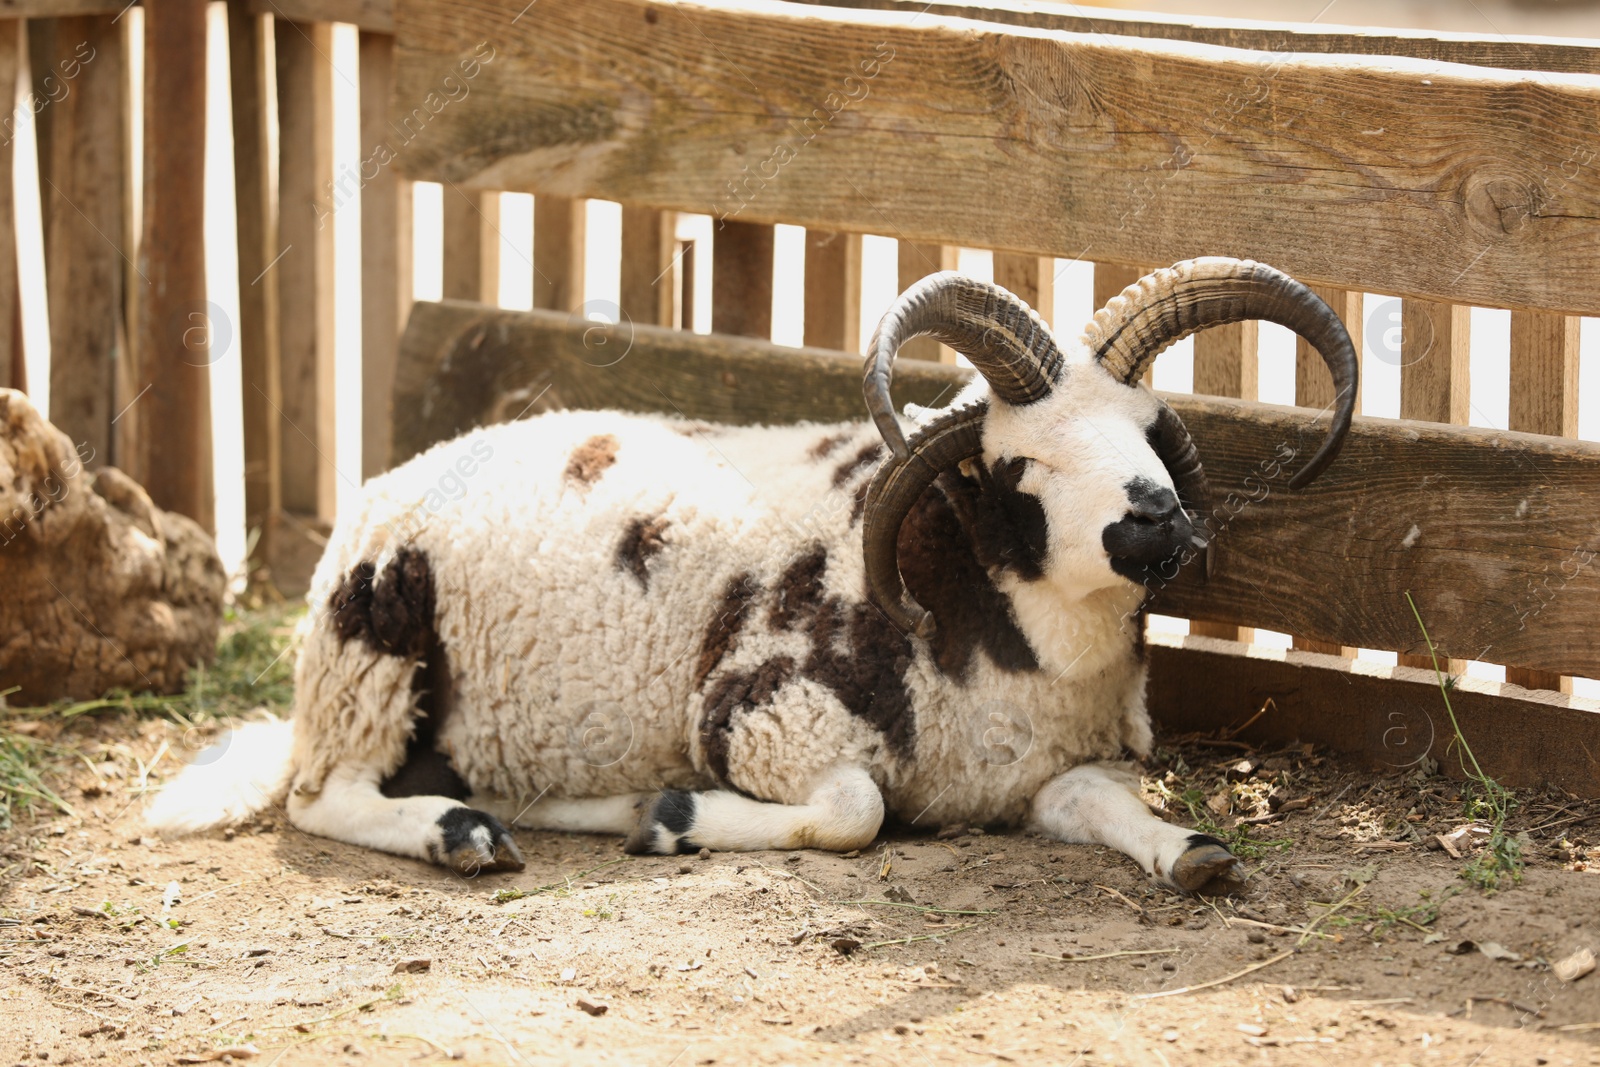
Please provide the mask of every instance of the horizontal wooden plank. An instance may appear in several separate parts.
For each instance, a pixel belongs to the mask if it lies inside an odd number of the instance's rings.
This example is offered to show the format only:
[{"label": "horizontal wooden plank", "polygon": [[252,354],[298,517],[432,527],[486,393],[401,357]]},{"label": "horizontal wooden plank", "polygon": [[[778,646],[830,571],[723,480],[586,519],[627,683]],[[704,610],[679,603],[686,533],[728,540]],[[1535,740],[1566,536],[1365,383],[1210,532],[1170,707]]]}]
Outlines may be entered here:
[{"label": "horizontal wooden plank", "polygon": [[336,22],[351,23],[366,31],[388,34],[396,32],[392,0],[248,0],[251,13],[273,15],[279,18],[299,22]]},{"label": "horizontal wooden plank", "polygon": [[[1250,743],[1310,742],[1391,772],[1405,771],[1431,758],[1449,776],[1463,778],[1462,759],[1434,672],[1405,667],[1387,667],[1314,653],[1244,646],[1214,639],[1151,633],[1148,705],[1156,721],[1169,732],[1209,731],[1242,725],[1270,700],[1273,706],[1238,735]],[[1600,797],[1600,702],[1463,677],[1451,688],[1451,704],[1464,737],[1485,773],[1514,788],[1550,782],[1583,797]]]},{"label": "horizontal wooden plank", "polygon": [[[422,128],[396,163],[417,178],[644,203],[754,222],[780,222],[1038,254],[1160,264],[1202,254],[1254,255],[1311,282],[1489,306],[1600,314],[1595,276],[1600,175],[1588,130],[1600,101],[1600,76],[1518,72],[1397,57],[1343,57],[1253,52],[1197,43],[1075,34],[923,15],[732,2],[711,8],[654,0],[545,0],[512,25],[493,0],[399,0],[399,98],[423,100],[464,63],[476,71],[471,92]],[[492,61],[472,61],[493,40]]]},{"label": "horizontal wooden plank", "polygon": [[1110,9],[1031,0],[986,0],[981,4],[920,0],[791,0],[800,3],[842,8],[887,10],[973,19],[1001,24],[1080,33],[1095,33],[1187,41],[1263,51],[1396,56],[1512,69],[1572,73],[1600,73],[1600,47],[1580,39],[1528,36],[1485,35],[1241,19]]},{"label": "horizontal wooden plank", "polygon": [[[1152,609],[1165,614],[1277,630],[1332,643],[1420,654],[1427,651],[1404,595],[1410,591],[1442,655],[1600,678],[1600,564],[1600,444],[1501,431],[1358,416],[1339,460],[1308,491],[1290,492],[1285,483],[1318,445],[1327,422],[1303,409],[1216,398],[1163,394],[1191,428],[1213,487],[1213,574],[1203,585],[1191,566],[1155,593]],[[637,325],[603,328],[558,313],[505,311],[449,302],[418,305],[402,340],[396,410],[416,414],[396,422],[395,454],[399,460],[476,425],[515,417],[538,396],[542,407],[610,407],[740,423],[864,418],[858,359],[833,353]],[[896,373],[896,403],[947,401],[969,372],[946,365],[901,360]]]},{"label": "horizontal wooden plank", "polygon": [[116,15],[130,7],[130,0],[0,0],[0,18],[59,18],[88,15]]},{"label": "horizontal wooden plank", "polygon": [[[554,311],[508,311],[469,302],[417,303],[401,341],[395,409],[413,414],[395,422],[394,454],[398,462],[470,428],[542,410],[603,407],[629,411],[677,413],[689,418],[740,424],[864,419],[860,358],[825,349],[783,347],[755,339],[693,333],[638,323],[606,326]],[[971,373],[960,367],[906,360],[896,370],[896,395],[902,402],[947,403]]]},{"label": "horizontal wooden plank", "polygon": [[1600,552],[1600,445],[1536,435],[1358,416],[1340,458],[1309,491],[1288,491],[1287,477],[1315,449],[1325,424],[1299,409],[1210,398],[1168,397],[1191,427],[1215,493],[1213,575],[1204,586],[1187,573],[1156,596],[1155,609],[1167,614],[1263,626],[1320,640],[1420,654],[1427,651],[1404,593],[1411,592],[1441,654],[1592,677],[1600,675],[1600,649],[1592,635],[1599,620],[1600,568],[1591,564]]}]

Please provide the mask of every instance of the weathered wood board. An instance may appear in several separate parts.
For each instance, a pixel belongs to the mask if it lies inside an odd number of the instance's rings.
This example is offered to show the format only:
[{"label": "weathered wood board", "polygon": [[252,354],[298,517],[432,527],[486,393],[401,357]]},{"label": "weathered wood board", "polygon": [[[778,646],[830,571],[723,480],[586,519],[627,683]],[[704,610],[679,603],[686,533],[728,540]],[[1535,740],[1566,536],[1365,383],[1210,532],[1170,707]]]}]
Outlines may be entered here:
[{"label": "weathered wood board", "polygon": [[[1463,779],[1462,757],[1433,671],[1383,666],[1332,656],[1240,645],[1206,638],[1150,634],[1150,677],[1147,699],[1152,714],[1168,731],[1206,731],[1241,726],[1271,699],[1272,706],[1237,736],[1258,745],[1298,741],[1315,743],[1394,774],[1435,759],[1444,774]],[[1518,686],[1462,677],[1451,687],[1451,705],[1463,734],[1484,772],[1513,788],[1551,782],[1583,797],[1600,796],[1600,703],[1562,694],[1525,691]]]},{"label": "weathered wood board", "polygon": [[[1037,0],[986,0],[981,4],[920,0],[826,0],[823,6],[887,10],[973,19],[1008,25],[1076,32],[1188,41],[1264,51],[1397,56],[1511,69],[1600,74],[1600,49],[1580,39],[1492,34],[1476,35],[1435,31],[1252,20],[1111,9]],[[820,3],[824,0],[791,0],[800,3]]]},{"label": "weathered wood board", "polygon": [[[1332,643],[1422,653],[1426,648],[1403,594],[1410,590],[1442,654],[1590,677],[1600,676],[1600,564],[1600,444],[1493,430],[1358,416],[1339,460],[1308,490],[1292,493],[1286,482],[1319,444],[1327,419],[1303,409],[1216,398],[1165,394],[1195,436],[1213,487],[1214,573],[1204,585],[1189,567],[1156,594],[1152,610],[1212,622],[1264,627]],[[468,304],[418,304],[402,341],[397,391],[396,460],[478,425],[550,407],[609,407],[739,423],[863,419],[859,358],[651,327],[575,329],[565,314],[495,310]],[[896,373],[896,402],[943,403],[968,373],[946,365],[901,360]]]},{"label": "weathered wood board", "polygon": [[655,0],[545,0],[512,25],[493,0],[401,0],[396,9],[399,98],[423,100],[488,39],[496,53],[479,67],[469,96],[449,103],[449,121],[428,122],[397,163],[413,177],[491,188],[596,197],[718,215],[1047,255],[1162,264],[1202,254],[1253,255],[1307,280],[1465,304],[1600,314],[1594,220],[1600,217],[1600,171],[1590,133],[1600,102],[1600,75],[1529,73],[1409,58],[1263,53],[1195,43],[1067,33],[924,15],[733,2],[710,8]]}]

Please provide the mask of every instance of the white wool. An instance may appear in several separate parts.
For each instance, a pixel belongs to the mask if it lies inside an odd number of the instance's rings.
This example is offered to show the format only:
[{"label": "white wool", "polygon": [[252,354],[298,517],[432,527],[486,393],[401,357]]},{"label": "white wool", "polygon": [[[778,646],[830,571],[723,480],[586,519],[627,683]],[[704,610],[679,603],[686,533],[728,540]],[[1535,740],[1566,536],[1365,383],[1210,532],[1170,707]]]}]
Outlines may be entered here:
[{"label": "white wool", "polygon": [[[328,599],[353,566],[367,560],[381,569],[403,544],[423,552],[434,573],[437,630],[449,659],[448,708],[440,746],[476,792],[526,802],[538,797],[597,797],[714,786],[699,736],[704,694],[720,676],[786,655],[804,662],[810,635],[776,630],[766,622],[778,576],[815,543],[827,547],[826,590],[854,604],[864,588],[860,525],[851,516],[870,463],[836,488],[835,469],[879,439],[870,423],[733,428],[608,412],[570,412],[476,430],[367,483],[358,507],[342,515],[314,579],[306,639],[297,677],[296,715],[308,721],[297,751],[297,790],[314,793],[337,760],[398,766],[411,730],[411,662],[337,639],[327,615]],[[1050,466],[1021,488],[1042,495],[1052,526],[1051,554],[1063,561],[1060,582],[1000,582],[1042,665],[1038,672],[1005,672],[977,651],[964,681],[942,675],[920,643],[905,680],[916,719],[914,755],[906,760],[889,751],[878,731],[844,707],[830,689],[797,673],[765,707],[740,712],[728,752],[733,785],[766,799],[799,805],[826,768],[848,762],[868,769],[892,814],[921,823],[1022,821],[1037,790],[1068,767],[1149,746],[1142,663],[1133,648],[1139,591],[1111,573],[1100,545],[1100,527],[1125,512],[1125,471],[1171,483],[1134,425],[1153,416],[1153,396],[1112,383],[1070,403],[1085,406],[1040,427],[1041,414],[1009,410],[986,431],[986,455],[1019,454],[1009,444],[1025,433],[1049,444],[1024,453]],[[695,677],[705,633],[732,579],[748,572],[762,589],[738,638],[702,686]],[[630,521],[658,517],[668,521],[646,587],[616,557]],[[617,438],[616,462],[588,486],[564,474],[575,448],[601,434]],[[807,454],[831,434],[844,437],[821,461]]]},{"label": "white wool", "polygon": [[146,823],[158,832],[170,835],[185,834],[239,822],[258,812],[281,803],[287,791],[292,770],[293,721],[274,718],[234,728],[201,754],[158,793],[145,813]]}]

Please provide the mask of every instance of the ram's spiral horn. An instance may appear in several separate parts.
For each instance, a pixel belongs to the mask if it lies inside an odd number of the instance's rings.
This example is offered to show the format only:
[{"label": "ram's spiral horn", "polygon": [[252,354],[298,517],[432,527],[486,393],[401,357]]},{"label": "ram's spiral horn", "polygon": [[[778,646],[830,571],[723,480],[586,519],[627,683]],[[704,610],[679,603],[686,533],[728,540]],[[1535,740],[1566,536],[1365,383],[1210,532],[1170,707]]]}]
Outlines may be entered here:
[{"label": "ram's spiral horn", "polygon": [[949,271],[927,276],[906,290],[883,316],[868,348],[864,385],[867,407],[897,461],[909,457],[908,445],[897,420],[890,392],[893,362],[900,348],[913,338],[927,334],[961,352],[986,379],[994,396],[1019,407],[1048,397],[1061,374],[1064,359],[1047,327],[1027,304],[1003,288]]},{"label": "ram's spiral horn", "polygon": [[1247,320],[1266,320],[1285,326],[1307,340],[1320,353],[1331,372],[1336,394],[1332,424],[1318,451],[1289,481],[1290,488],[1304,488],[1335,459],[1349,430],[1355,405],[1359,366],[1350,337],[1336,313],[1310,289],[1274,268],[1252,261],[1221,257],[1206,257],[1186,261],[1147,274],[1101,308],[1083,334],[1083,343],[1102,366],[1122,383],[1135,386],[1158,354],[1177,340],[1208,327]]},{"label": "ram's spiral horn", "polygon": [[944,472],[982,451],[982,424],[988,408],[984,403],[949,411],[913,435],[905,461],[891,459],[880,467],[868,487],[863,520],[863,539],[866,579],[871,597],[899,629],[927,638],[933,637],[934,618],[909,595],[898,566],[898,538],[901,525],[924,491]]}]

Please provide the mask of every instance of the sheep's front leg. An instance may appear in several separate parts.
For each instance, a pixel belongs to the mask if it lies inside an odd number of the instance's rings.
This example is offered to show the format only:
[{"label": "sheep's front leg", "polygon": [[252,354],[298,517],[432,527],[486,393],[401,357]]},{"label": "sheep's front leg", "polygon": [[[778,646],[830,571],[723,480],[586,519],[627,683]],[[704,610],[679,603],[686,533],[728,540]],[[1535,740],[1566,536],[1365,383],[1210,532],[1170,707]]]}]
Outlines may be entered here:
[{"label": "sheep's front leg", "polygon": [[291,790],[288,805],[289,821],[306,833],[443,865],[470,877],[482,872],[523,870],[525,864],[509,832],[497,818],[447,797],[422,795],[390,798],[380,793],[377,768],[341,766],[330,772],[319,792],[307,795]]},{"label": "sheep's front leg", "polygon": [[703,848],[731,851],[812,848],[841,851],[865,847],[876,837],[885,813],[881,792],[864,768],[840,765],[822,773],[802,806],[763,802],[724,790],[700,792],[664,791],[642,806],[638,822],[626,840],[625,850],[631,853],[658,853],[691,852]]},{"label": "sheep's front leg", "polygon": [[1084,764],[1053,779],[1034,798],[1032,816],[1035,828],[1064,842],[1106,845],[1136,860],[1148,875],[1164,885],[1193,893],[1219,878],[1225,883],[1238,881],[1237,859],[1216,839],[1164,821],[1154,815],[1139,796],[1137,779],[1125,766],[1110,764]]}]

